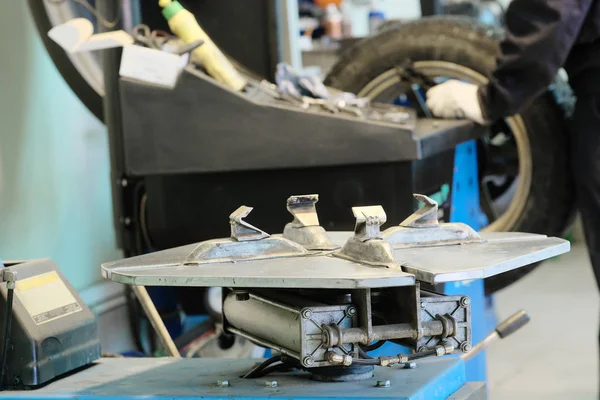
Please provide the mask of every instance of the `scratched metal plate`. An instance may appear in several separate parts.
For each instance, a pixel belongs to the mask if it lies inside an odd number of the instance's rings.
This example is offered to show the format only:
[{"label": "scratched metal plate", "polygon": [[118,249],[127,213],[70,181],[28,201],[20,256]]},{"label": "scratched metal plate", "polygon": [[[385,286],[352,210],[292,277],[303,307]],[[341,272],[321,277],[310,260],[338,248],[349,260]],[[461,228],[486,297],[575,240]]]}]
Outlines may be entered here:
[{"label": "scratched metal plate", "polygon": [[267,288],[271,287],[284,288],[343,288],[347,289],[360,288],[389,287],[414,285],[415,281],[414,275],[406,273],[399,269],[369,267],[350,261],[325,255],[266,259],[255,261],[245,261],[233,263],[220,263],[193,265],[185,265],[183,262],[196,245],[191,245],[178,248],[103,264],[102,271],[105,278],[125,284],[152,286],[258,287]]},{"label": "scratched metal plate", "polygon": [[[191,245],[108,263],[102,264],[102,272],[107,279],[126,284],[157,286],[199,286],[305,288],[341,288],[348,289],[404,286],[413,285],[416,279],[430,283],[482,279],[537,262],[569,251],[571,245],[566,240],[538,235],[519,233],[481,233],[485,242],[460,245],[428,246],[394,249],[395,258],[402,265],[402,269],[372,267],[325,254],[224,263],[210,263],[198,265],[185,265],[184,261],[198,244]],[[329,235],[334,243],[341,244],[353,234],[346,232],[334,232]]]},{"label": "scratched metal plate", "polygon": [[[418,280],[430,283],[437,283],[488,278],[495,275],[535,263],[568,252],[571,244],[566,240],[554,237],[548,237],[544,235],[513,232],[483,232],[479,234],[485,242],[459,245],[449,245],[418,247],[409,247],[399,246],[394,249],[394,255],[397,261],[402,263],[404,271],[414,274]],[[353,234],[349,232],[334,232],[329,235],[335,245],[341,245]]]}]

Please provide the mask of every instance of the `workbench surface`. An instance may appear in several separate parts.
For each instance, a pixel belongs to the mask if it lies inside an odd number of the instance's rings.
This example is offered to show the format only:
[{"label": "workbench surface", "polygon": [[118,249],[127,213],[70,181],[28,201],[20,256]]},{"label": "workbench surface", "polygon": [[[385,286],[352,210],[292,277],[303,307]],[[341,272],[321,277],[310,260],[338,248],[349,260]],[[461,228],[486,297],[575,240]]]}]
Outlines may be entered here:
[{"label": "workbench surface", "polygon": [[[210,399],[243,398],[247,399],[280,398],[296,399],[325,398],[429,399],[446,399],[462,387],[460,393],[484,393],[483,383],[464,386],[464,363],[457,358],[430,359],[419,362],[417,368],[404,370],[399,367],[377,368],[372,379],[356,382],[332,383],[311,381],[307,375],[275,374],[256,379],[243,380],[238,377],[253,366],[257,360],[196,359],[150,358],[104,358],[88,368],[65,377],[36,390],[22,391],[6,391],[0,393],[2,399],[102,399],[168,399],[172,400],[197,398]],[[387,388],[375,387],[377,380],[390,380],[391,386]],[[225,388],[217,387],[217,380],[228,380],[231,386]],[[265,380],[277,380],[277,387],[266,387]],[[460,395],[450,397],[454,399],[482,398]]]}]

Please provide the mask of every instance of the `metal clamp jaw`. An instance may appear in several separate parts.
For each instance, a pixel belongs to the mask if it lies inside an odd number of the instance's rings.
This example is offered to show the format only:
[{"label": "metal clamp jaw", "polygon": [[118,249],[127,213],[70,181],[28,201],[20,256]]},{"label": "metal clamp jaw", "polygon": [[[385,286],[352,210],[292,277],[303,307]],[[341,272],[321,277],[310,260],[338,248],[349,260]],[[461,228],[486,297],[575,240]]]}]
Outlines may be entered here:
[{"label": "metal clamp jaw", "polygon": [[230,262],[300,256],[310,253],[304,247],[292,241],[280,236],[272,236],[245,221],[244,218],[252,211],[253,207],[241,206],[229,216],[229,222],[231,226],[231,238],[217,239],[201,242],[187,257],[184,264],[202,264],[220,262]]},{"label": "metal clamp jaw", "polygon": [[231,226],[231,238],[239,242],[243,241],[258,240],[270,237],[269,234],[250,224],[242,219],[248,216],[253,209],[254,208],[243,205],[229,215],[229,222]]},{"label": "metal clamp jaw", "polygon": [[315,206],[319,198],[317,194],[299,195],[292,196],[287,199],[287,209],[294,217],[293,221],[285,225],[283,233],[283,237],[293,241],[301,245],[308,250],[333,250],[337,248],[330,240],[324,228],[319,225],[319,221]]},{"label": "metal clamp jaw", "polygon": [[428,245],[429,246],[440,245],[473,243],[482,242],[481,238],[477,232],[467,225],[462,223],[439,223],[438,218],[438,206],[437,202],[427,196],[420,194],[412,195],[419,201],[426,204],[407,218],[398,226],[388,228],[383,233],[383,238],[395,247],[408,247]]},{"label": "metal clamp jaw", "polygon": [[352,210],[356,220],[354,236],[349,238],[341,249],[333,254],[334,256],[369,265],[400,268],[393,254],[391,245],[383,237],[381,230],[381,225],[385,223],[387,219],[384,209],[380,206],[369,206],[365,207],[353,207]]}]

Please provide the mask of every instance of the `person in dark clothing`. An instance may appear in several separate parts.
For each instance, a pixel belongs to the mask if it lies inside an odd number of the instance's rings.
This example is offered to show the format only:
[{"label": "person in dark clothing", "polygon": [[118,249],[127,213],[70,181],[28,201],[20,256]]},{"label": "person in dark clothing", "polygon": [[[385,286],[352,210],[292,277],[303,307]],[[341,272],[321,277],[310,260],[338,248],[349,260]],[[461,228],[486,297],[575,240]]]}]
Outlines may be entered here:
[{"label": "person in dark clothing", "polygon": [[517,113],[546,89],[561,68],[565,69],[577,100],[574,113],[569,122],[572,153],[572,170],[576,187],[577,204],[582,220],[588,248],[597,283],[600,289],[600,0],[513,0],[506,11],[505,20],[506,38],[501,42],[497,65],[487,84],[478,87],[465,82],[450,80],[431,88],[427,93],[427,103],[434,116],[449,118],[467,118],[484,125]]}]

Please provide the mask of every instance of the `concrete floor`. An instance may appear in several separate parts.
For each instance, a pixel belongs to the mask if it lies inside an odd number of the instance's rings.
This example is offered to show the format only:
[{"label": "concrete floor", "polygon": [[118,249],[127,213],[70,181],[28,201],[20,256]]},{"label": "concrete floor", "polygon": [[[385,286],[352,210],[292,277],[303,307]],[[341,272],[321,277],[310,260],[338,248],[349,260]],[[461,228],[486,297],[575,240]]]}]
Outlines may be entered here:
[{"label": "concrete floor", "polygon": [[520,309],[528,310],[532,321],[519,332],[503,341],[497,342],[488,352],[488,379],[491,400],[552,399],[572,399],[577,400],[598,399],[599,359],[598,353],[599,299],[598,291],[584,245],[576,244],[570,253],[548,261],[522,280],[497,294],[494,300],[499,320],[503,319]]}]

